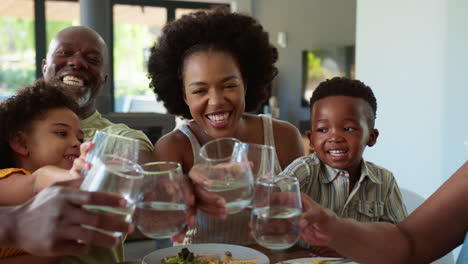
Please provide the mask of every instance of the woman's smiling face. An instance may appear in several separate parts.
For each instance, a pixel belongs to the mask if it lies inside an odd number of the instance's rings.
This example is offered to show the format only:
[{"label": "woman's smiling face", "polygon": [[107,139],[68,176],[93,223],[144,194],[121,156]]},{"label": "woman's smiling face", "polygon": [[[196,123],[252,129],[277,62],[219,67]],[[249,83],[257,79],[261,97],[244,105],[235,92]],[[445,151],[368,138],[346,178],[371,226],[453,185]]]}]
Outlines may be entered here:
[{"label": "woman's smiling face", "polygon": [[191,115],[198,125],[212,138],[229,137],[233,137],[238,129],[239,121],[245,109],[245,84],[237,62],[232,55],[223,51],[209,50],[207,51],[198,51],[186,57],[183,64],[183,73],[184,99],[190,110]]}]

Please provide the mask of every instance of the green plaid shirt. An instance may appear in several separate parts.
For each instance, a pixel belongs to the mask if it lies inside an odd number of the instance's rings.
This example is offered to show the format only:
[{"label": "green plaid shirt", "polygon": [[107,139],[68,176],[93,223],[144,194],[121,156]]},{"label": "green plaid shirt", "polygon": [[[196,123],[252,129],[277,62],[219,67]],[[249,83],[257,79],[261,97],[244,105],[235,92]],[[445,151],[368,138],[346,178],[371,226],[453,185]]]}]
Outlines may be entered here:
[{"label": "green plaid shirt", "polygon": [[352,191],[349,191],[349,173],[346,171],[332,168],[320,161],[316,154],[311,155],[299,158],[289,165],[281,174],[284,175],[297,177],[300,183],[301,191],[323,206],[332,210],[340,217],[351,218],[363,222],[372,222],[381,221],[393,223],[398,223],[408,215],[398,186],[391,172],[370,162],[363,161],[361,167],[361,174]]}]

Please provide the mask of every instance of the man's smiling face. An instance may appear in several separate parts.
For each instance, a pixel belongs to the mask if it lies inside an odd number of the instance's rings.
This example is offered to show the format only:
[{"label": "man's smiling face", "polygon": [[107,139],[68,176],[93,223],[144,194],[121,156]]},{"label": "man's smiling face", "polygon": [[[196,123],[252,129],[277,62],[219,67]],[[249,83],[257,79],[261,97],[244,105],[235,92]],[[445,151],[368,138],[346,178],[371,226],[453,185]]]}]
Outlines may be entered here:
[{"label": "man's smiling face", "polygon": [[72,92],[80,106],[85,112],[95,111],[94,101],[100,89],[105,83],[107,79],[104,68],[104,64],[106,57],[106,45],[96,32],[84,27],[70,27],[60,32],[51,42],[46,60],[43,60],[42,67],[44,78],[47,80],[54,80],[59,81],[62,88]]}]

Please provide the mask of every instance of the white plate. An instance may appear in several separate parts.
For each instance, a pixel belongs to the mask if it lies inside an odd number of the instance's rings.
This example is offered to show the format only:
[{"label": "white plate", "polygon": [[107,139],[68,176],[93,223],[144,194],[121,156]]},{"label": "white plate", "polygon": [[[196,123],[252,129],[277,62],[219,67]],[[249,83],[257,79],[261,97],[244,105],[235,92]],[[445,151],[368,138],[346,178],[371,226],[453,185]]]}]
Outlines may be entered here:
[{"label": "white plate", "polygon": [[154,251],[143,258],[142,264],[159,263],[163,258],[168,257],[175,256],[184,248],[188,248],[192,252],[196,254],[205,253],[217,253],[223,256],[226,251],[230,251],[235,259],[256,259],[258,264],[269,264],[269,259],[262,253],[256,250],[242,246],[226,244],[193,244],[189,245],[184,245],[167,248]]},{"label": "white plate", "polygon": [[[311,258],[304,258],[292,259],[278,262],[277,264],[287,263],[290,264],[311,264],[311,261],[314,260],[326,260],[333,261],[344,260],[340,258],[336,258],[318,257],[313,257]],[[356,263],[354,262],[351,261],[347,262],[338,262],[341,264],[352,263]],[[332,261],[331,263],[333,263]]]}]

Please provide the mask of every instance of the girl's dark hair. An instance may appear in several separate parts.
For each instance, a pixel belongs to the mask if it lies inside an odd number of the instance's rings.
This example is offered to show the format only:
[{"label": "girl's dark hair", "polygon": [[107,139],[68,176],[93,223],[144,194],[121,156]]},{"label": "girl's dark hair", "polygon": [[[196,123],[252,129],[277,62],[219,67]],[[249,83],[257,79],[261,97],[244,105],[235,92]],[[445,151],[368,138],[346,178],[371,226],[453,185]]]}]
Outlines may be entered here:
[{"label": "girl's dark hair", "polygon": [[270,96],[271,83],[278,71],[274,64],[278,58],[277,50],[269,42],[268,34],[254,18],[242,14],[232,13],[225,9],[218,8],[213,11],[201,11],[186,15],[168,24],[163,28],[163,32],[157,44],[151,48],[151,53],[149,58],[148,67],[150,82],[150,87],[157,95],[159,101],[163,101],[169,113],[181,116],[188,119],[192,118],[188,107],[183,99],[184,91],[182,77],[184,59],[191,54],[198,51],[215,50],[228,52],[236,59],[243,77],[247,82],[247,89],[245,97],[246,106],[245,111],[249,112],[257,110]]},{"label": "girl's dark hair", "polygon": [[32,85],[19,89],[15,95],[0,103],[0,168],[9,168],[14,167],[12,153],[9,143],[10,138],[20,131],[29,132],[32,128],[34,121],[43,119],[46,112],[51,109],[58,108],[68,108],[78,115],[79,108],[78,104],[68,95],[63,93],[61,88],[56,83],[46,83],[43,79],[39,79]]}]

